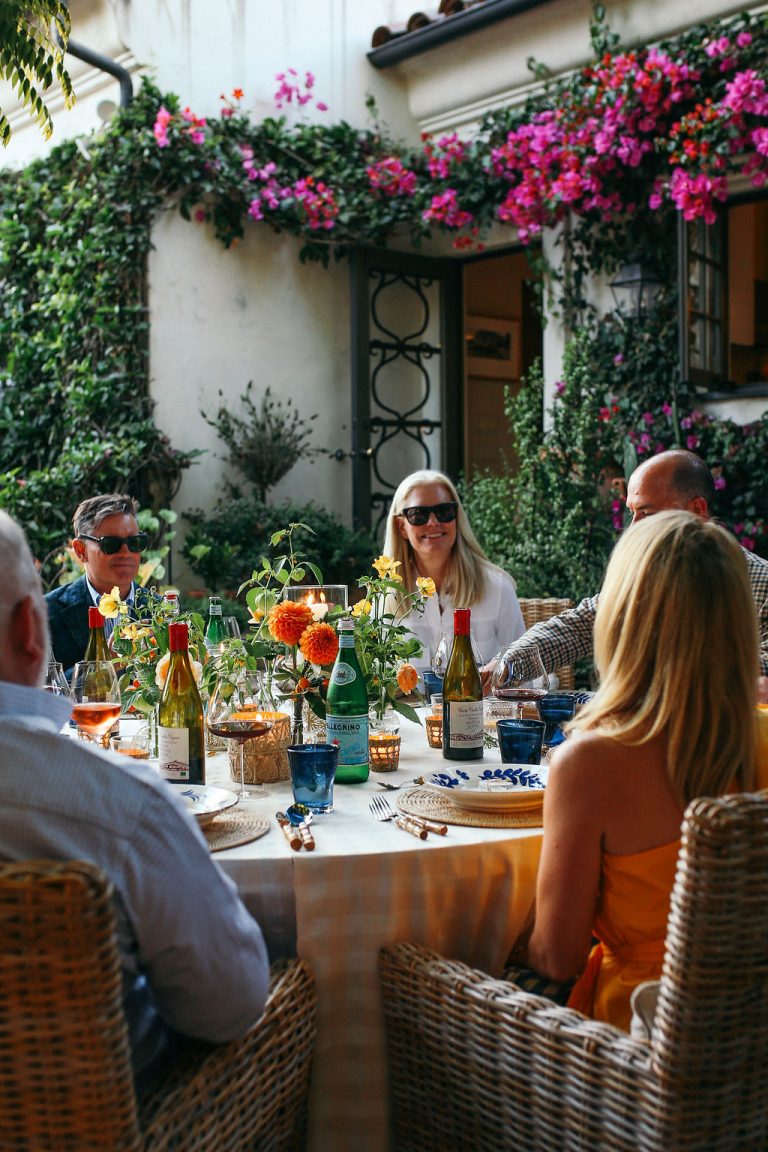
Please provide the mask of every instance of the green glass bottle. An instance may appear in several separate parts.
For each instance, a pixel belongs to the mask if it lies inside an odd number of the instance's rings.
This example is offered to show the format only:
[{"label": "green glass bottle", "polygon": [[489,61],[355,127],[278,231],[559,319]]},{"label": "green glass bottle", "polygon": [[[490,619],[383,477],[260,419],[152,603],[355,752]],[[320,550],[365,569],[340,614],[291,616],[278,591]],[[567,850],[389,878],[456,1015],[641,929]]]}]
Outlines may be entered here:
[{"label": "green glass bottle", "polygon": [[335,780],[339,785],[365,782],[369,775],[368,728],[368,703],[365,679],[357,657],[354,640],[354,620],[346,617],[338,623],[339,651],[330,677],[326,700],[326,729],[328,742],[338,744],[339,750]]},{"label": "green glass bottle", "polygon": [[110,661],[112,657],[107,644],[104,631],[105,621],[98,608],[93,606],[88,608],[89,638],[83,657],[83,661]]},{"label": "green glass bottle", "polygon": [[452,760],[474,760],[483,758],[483,693],[480,673],[473,653],[470,634],[470,609],[454,609],[454,639],[443,683],[443,757]]},{"label": "green glass bottle", "polygon": [[209,600],[209,615],[204,640],[206,648],[209,653],[217,652],[221,643],[227,638],[223,620],[221,599],[217,596],[211,596]]},{"label": "green glass bottle", "polygon": [[158,753],[160,774],[168,781],[201,785],[205,783],[205,746],[203,704],[190,663],[188,645],[188,625],[182,621],[168,626],[170,658],[167,676],[158,708]]}]

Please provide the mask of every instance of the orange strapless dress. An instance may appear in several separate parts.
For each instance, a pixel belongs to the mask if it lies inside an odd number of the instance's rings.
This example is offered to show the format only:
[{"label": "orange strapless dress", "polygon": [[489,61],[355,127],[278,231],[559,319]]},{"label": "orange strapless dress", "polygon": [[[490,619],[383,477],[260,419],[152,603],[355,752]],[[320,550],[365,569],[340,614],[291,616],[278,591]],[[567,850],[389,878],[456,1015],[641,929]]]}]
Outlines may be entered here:
[{"label": "orange strapless dress", "polygon": [[[603,854],[601,892],[594,932],[599,941],[592,949],[585,969],[571,991],[568,1005],[593,1018],[609,1022],[628,1031],[631,1017],[630,996],[637,983],[660,978],[670,898],[681,841],[677,840],[644,852],[623,856]],[[768,788],[768,711],[760,711],[759,720],[758,774],[760,788]]]}]

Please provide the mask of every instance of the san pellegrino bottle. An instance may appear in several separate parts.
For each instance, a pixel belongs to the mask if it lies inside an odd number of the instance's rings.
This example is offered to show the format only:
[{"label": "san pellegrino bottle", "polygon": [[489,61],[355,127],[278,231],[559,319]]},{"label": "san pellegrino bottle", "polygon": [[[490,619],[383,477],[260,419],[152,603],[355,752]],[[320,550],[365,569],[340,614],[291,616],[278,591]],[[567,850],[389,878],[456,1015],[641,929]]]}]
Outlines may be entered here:
[{"label": "san pellegrino bottle", "polygon": [[470,609],[454,609],[454,639],[443,682],[443,758],[455,760],[473,760],[483,758],[483,693],[480,673],[473,653],[470,632]]},{"label": "san pellegrino bottle", "polygon": [[338,744],[339,750],[335,781],[341,785],[367,781],[369,774],[368,725],[368,703],[365,679],[357,657],[354,639],[354,620],[346,617],[338,623],[339,651],[330,677],[326,700],[326,729],[328,742]]},{"label": "san pellegrino bottle", "polygon": [[110,661],[112,657],[108,647],[104,631],[105,620],[97,607],[91,606],[88,610],[89,638],[83,657],[83,661]]},{"label": "san pellegrino bottle", "polygon": [[204,638],[206,648],[209,653],[217,652],[221,643],[227,638],[223,620],[221,599],[217,596],[211,596],[209,600],[209,617]]},{"label": "san pellegrino bottle", "polygon": [[173,622],[168,627],[170,658],[167,676],[158,708],[158,753],[160,774],[169,781],[202,785],[205,781],[205,745],[203,705],[190,662],[188,644],[188,625],[184,622]]}]

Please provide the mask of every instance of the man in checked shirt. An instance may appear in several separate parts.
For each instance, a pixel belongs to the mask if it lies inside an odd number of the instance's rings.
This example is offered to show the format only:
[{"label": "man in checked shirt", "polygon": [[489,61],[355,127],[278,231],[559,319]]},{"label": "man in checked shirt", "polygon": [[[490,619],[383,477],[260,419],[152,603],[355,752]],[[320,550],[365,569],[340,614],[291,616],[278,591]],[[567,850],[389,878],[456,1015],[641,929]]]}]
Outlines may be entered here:
[{"label": "man in checked shirt", "polygon": [[[714,480],[709,467],[699,456],[687,450],[673,449],[652,457],[636,468],[628,482],[627,505],[635,522],[661,511],[672,509],[686,510],[708,519],[715,494]],[[593,648],[593,628],[598,602],[598,594],[583,600],[574,608],[534,625],[517,641],[508,648],[508,652],[522,653],[528,647],[537,645],[547,673],[591,655]],[[768,561],[745,549],[744,553],[757,612],[760,636],[760,699],[768,700]],[[482,668],[484,688],[488,691],[492,671],[501,654]]]}]

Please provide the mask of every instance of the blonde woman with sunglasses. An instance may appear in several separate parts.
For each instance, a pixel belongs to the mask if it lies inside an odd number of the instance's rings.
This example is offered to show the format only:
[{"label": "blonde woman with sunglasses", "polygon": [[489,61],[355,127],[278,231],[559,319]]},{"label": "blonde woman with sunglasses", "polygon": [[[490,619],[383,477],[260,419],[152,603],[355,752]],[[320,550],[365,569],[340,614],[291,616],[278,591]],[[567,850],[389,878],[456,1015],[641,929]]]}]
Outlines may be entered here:
[{"label": "blonde woman with sunglasses", "polygon": [[420,470],[406,477],[394,493],[387,522],[384,553],[401,563],[399,570],[406,590],[415,590],[417,577],[432,578],[437,594],[428,599],[423,613],[412,612],[404,619],[423,645],[422,657],[413,663],[420,671],[428,667],[442,635],[450,648],[453,637],[453,611],[455,607],[470,608],[473,638],[482,658],[486,661],[498,650],[523,634],[525,628],[513,579],[486,557],[472,530],[454,485],[444,473],[432,470]]}]

